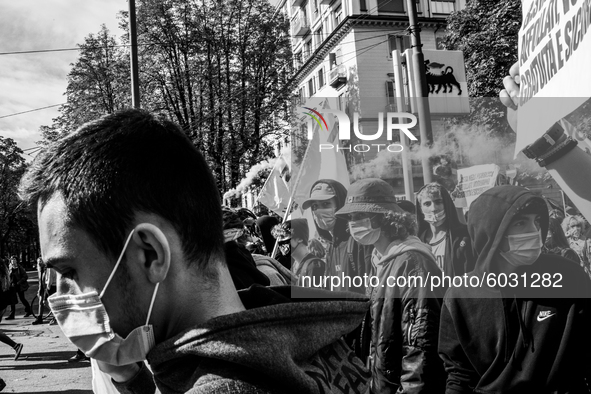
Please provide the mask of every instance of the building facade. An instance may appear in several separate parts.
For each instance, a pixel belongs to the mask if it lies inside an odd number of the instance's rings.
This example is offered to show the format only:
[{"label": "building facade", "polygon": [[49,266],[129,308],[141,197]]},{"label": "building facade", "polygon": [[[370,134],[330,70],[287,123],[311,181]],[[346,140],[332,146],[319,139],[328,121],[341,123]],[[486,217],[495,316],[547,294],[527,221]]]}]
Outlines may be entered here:
[{"label": "building facade", "polygon": [[[302,103],[309,97],[331,97],[339,109],[349,114],[352,120],[354,111],[359,114],[359,128],[363,134],[373,134],[378,129],[379,113],[406,111],[396,107],[392,51],[396,49],[402,52],[411,47],[406,0],[282,0],[276,4],[277,12],[283,12],[291,21],[291,36],[295,70],[294,81],[297,86],[297,96]],[[423,49],[441,49],[441,41],[445,34],[446,19],[449,14],[462,8],[466,0],[437,1],[433,0],[416,0]],[[402,169],[395,159],[388,168],[388,173],[384,174],[384,168],[379,168],[380,173],[372,173],[371,166],[367,166],[365,177],[378,176],[389,181],[399,193],[403,193]],[[348,151],[344,145],[349,170],[370,163],[379,157],[377,148],[366,152]],[[413,174],[417,188],[422,182],[422,171],[419,161],[413,161]],[[438,129],[438,121],[432,123],[435,134]],[[384,132],[383,139],[374,143],[387,143]],[[352,145],[356,142],[352,140],[346,142]]]}]

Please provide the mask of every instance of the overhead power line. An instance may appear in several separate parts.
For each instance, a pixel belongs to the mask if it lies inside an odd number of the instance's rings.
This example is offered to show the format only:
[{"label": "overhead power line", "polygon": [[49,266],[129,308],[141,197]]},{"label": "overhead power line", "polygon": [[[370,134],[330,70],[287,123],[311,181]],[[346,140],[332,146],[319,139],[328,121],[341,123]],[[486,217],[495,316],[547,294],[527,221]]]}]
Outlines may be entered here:
[{"label": "overhead power line", "polygon": [[67,103],[60,103],[62,104],[57,104],[39,108],[29,110],[21,112],[11,114],[0,116],[0,120],[1,119],[14,116],[23,114],[37,111],[54,107],[60,106],[65,104]]}]

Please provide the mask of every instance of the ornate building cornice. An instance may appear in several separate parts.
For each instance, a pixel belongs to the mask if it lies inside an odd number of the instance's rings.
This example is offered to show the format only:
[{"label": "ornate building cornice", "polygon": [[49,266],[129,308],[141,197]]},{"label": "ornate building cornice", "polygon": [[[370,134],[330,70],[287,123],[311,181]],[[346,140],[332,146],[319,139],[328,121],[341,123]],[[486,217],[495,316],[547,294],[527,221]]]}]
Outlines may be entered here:
[{"label": "ornate building cornice", "polygon": [[[297,71],[291,80],[292,86],[298,86],[306,76],[323,61],[327,54],[339,44],[343,37],[356,27],[372,26],[404,28],[408,28],[408,18],[406,15],[394,16],[356,15],[345,18],[337,27],[320,45],[308,58]],[[432,27],[436,28],[446,26],[446,18],[426,18],[418,18],[421,28],[428,27]]]}]

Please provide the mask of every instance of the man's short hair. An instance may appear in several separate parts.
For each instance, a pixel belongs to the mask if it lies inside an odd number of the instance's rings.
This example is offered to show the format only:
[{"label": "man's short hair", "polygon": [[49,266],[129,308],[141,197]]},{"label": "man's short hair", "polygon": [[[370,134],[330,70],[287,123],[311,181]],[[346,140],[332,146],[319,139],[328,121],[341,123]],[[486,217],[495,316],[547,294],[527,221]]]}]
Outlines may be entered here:
[{"label": "man's short hair", "polygon": [[21,181],[20,196],[24,201],[43,207],[54,194],[61,193],[65,201],[69,224],[86,231],[100,250],[116,260],[123,247],[134,216],[138,212],[154,213],[169,221],[179,235],[185,259],[198,267],[205,276],[211,279],[216,278],[216,271],[208,262],[212,259],[224,260],[220,195],[212,174],[204,158],[178,126],[171,122],[156,118],[144,110],[130,109],[105,116],[96,121],[85,124],[75,132],[55,142],[39,153]]}]

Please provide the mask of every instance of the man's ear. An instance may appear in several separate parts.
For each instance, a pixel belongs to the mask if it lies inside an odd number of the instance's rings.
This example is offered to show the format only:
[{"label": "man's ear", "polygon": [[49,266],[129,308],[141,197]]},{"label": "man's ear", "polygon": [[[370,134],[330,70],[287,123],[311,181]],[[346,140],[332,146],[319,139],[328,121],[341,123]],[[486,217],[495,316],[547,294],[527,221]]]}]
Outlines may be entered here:
[{"label": "man's ear", "polygon": [[137,257],[145,270],[151,283],[158,283],[164,281],[169,271],[171,260],[171,249],[168,240],[160,228],[150,223],[141,223],[135,227],[131,242],[135,245],[138,252]]}]

